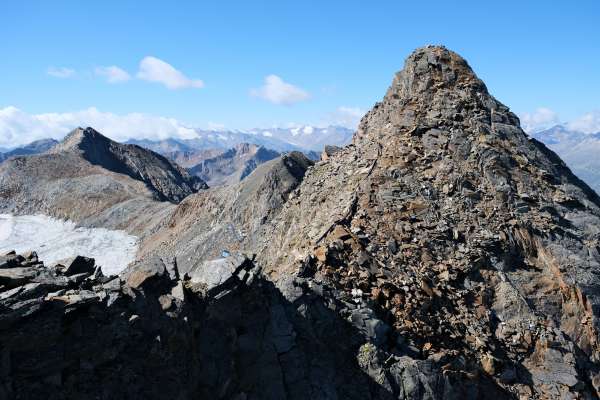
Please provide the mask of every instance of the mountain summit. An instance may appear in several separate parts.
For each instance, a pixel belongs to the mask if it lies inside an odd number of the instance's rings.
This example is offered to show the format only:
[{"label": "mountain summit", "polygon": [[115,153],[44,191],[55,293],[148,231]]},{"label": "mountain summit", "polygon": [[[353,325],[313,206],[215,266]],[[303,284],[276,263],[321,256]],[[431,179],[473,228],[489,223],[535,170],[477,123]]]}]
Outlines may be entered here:
[{"label": "mountain summit", "polygon": [[122,144],[114,141],[104,136],[89,126],[87,129],[77,128],[65,137],[63,141],[50,150],[50,153],[58,153],[68,151],[77,151],[82,153],[83,158],[93,164],[114,172],[128,175],[134,179],[140,180],[146,183],[148,187],[157,193],[161,199],[176,202],[180,201],[189,194],[208,187],[200,178],[189,175],[184,169],[160,155],[136,145]]},{"label": "mountain summit", "polygon": [[190,175],[182,168],[160,155],[135,145],[125,145],[113,141],[91,128],[77,128],[62,141],[45,153],[11,158],[0,164],[0,211],[18,214],[33,214],[42,213],[61,218],[69,219],[84,225],[110,227],[143,233],[162,212],[189,195],[207,187],[206,183],[199,178]]},{"label": "mountain summit", "polygon": [[[399,389],[399,398],[449,398],[450,391],[457,398],[480,397],[498,391],[506,399],[512,393],[549,398],[596,393],[600,388],[598,335],[600,298],[600,258],[599,249],[600,201],[597,195],[574,175],[554,153],[524,133],[515,114],[489,94],[485,86],[461,57],[442,46],[429,46],[417,50],[407,59],[404,69],[397,73],[384,98],[362,119],[352,144],[311,169],[270,228],[263,248],[256,250],[258,259],[276,281],[295,271],[322,284],[332,298],[375,309],[380,321],[391,330],[371,331],[373,322],[365,322],[364,329],[390,353],[401,356],[389,366],[369,367],[371,376]],[[359,310],[341,307],[353,319]],[[416,380],[407,386],[406,374]],[[479,379],[467,377],[482,371]]]}]

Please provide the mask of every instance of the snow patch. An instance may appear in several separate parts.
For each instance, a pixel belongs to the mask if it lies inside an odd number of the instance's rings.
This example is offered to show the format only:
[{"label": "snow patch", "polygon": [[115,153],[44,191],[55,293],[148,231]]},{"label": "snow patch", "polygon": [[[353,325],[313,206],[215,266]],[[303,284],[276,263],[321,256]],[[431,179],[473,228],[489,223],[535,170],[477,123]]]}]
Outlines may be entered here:
[{"label": "snow patch", "polygon": [[267,137],[271,137],[274,135],[271,132],[267,131],[263,131],[262,134],[263,136]]},{"label": "snow patch", "polygon": [[115,231],[102,228],[89,228],[77,227],[74,222],[60,220],[43,215],[14,216],[7,214],[0,214],[0,254],[13,250],[20,253],[30,250],[36,251],[40,259],[47,265],[78,255],[94,258],[97,265],[101,266],[105,275],[118,274],[130,263],[134,261],[138,246],[137,238],[122,231]]}]

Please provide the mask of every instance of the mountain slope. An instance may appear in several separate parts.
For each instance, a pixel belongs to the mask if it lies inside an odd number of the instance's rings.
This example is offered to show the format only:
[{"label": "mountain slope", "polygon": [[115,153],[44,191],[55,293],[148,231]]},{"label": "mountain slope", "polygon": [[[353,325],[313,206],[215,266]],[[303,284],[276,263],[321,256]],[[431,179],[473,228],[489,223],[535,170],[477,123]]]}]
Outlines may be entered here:
[{"label": "mountain slope", "polygon": [[160,154],[164,155],[175,152],[183,152],[192,150],[194,149],[184,143],[184,142],[171,138],[163,140],[155,141],[144,139],[140,140],[132,139],[127,141],[126,144],[134,144]]},{"label": "mountain slope", "polygon": [[[284,282],[289,273],[311,277],[329,289],[330,297],[371,307],[390,329],[373,335],[385,351],[413,358],[414,363],[402,358],[386,366],[370,367],[369,373],[399,390],[399,398],[483,397],[491,381],[506,399],[517,393],[523,397],[595,396],[600,389],[599,358],[600,256],[599,252],[600,200],[590,188],[571,173],[564,163],[541,143],[530,139],[520,128],[518,118],[492,96],[463,59],[442,47],[425,47],[412,54],[384,97],[361,121],[352,145],[313,168],[266,232],[264,247],[255,250],[261,263],[275,279]],[[418,374],[425,369],[428,373],[410,388],[397,373]]]},{"label": "mountain slope", "polygon": [[161,224],[162,228],[142,243],[140,257],[156,256],[168,259],[176,258],[180,271],[185,274],[195,265],[206,260],[220,257],[223,250],[230,252],[248,250],[261,240],[259,233],[278,213],[293,191],[300,183],[313,162],[299,152],[291,152],[261,164],[242,181],[229,186],[217,187],[189,196],[169,215],[168,220]]},{"label": "mountain slope", "polygon": [[580,132],[567,129],[559,125],[546,130],[532,133],[531,136],[541,141],[558,154],[574,172],[588,184],[598,193],[600,193],[600,159],[597,154],[600,154],[600,133],[590,134]]},{"label": "mountain slope", "polygon": [[[325,304],[341,318],[350,321],[364,341],[345,350],[355,352],[359,366],[380,386],[361,398],[441,399],[446,398],[592,398],[600,393],[599,337],[600,321],[600,199],[586,184],[579,180],[553,152],[524,133],[516,116],[488,93],[487,88],[460,56],[442,47],[432,46],[416,50],[395,77],[385,97],[363,118],[351,144],[307,169],[300,184],[286,196],[278,211],[263,220],[246,200],[224,208],[216,198],[234,198],[244,191],[244,181],[228,195],[209,198],[196,194],[180,205],[164,231],[151,239],[153,251],[174,256],[185,271],[195,271],[202,262],[218,256],[219,248],[257,254],[255,261],[290,303],[309,297]],[[245,223],[230,217],[231,213],[246,215]],[[248,221],[255,221],[253,230],[247,230]]]},{"label": "mountain slope", "polygon": [[9,159],[0,165],[0,212],[19,214],[34,214],[41,213],[74,221],[82,225],[119,229],[124,229],[137,235],[143,234],[160,220],[162,214],[173,207],[171,203],[160,200],[178,201],[207,185],[198,178],[189,176],[186,171],[159,155],[134,145],[122,145],[108,139],[92,129],[75,130],[47,153]]},{"label": "mountain slope", "polygon": [[0,332],[10,362],[0,381],[10,391],[43,399],[47,394],[46,381],[56,385],[56,398],[72,398],[82,394],[117,398],[346,399],[594,399],[600,395],[600,198],[565,166],[557,155],[521,130],[518,118],[492,96],[464,59],[442,46],[427,46],[412,53],[383,98],[362,120],[351,144],[314,164],[295,152],[264,163],[239,184],[197,192],[163,212],[162,219],[142,241],[141,260],[115,279],[106,278],[86,262],[83,281],[75,278],[73,265],[45,272],[35,256],[6,255],[1,260],[1,306],[10,311],[10,330]]},{"label": "mountain slope", "polygon": [[191,176],[182,168],[158,154],[135,145],[120,144],[109,139],[91,128],[83,129],[79,128],[72,132],[59,144],[54,147],[50,152],[54,153],[69,152],[81,152],[83,158],[93,164],[114,172],[128,175],[132,178],[142,181],[163,200],[178,202],[188,195],[208,186],[201,179]]}]

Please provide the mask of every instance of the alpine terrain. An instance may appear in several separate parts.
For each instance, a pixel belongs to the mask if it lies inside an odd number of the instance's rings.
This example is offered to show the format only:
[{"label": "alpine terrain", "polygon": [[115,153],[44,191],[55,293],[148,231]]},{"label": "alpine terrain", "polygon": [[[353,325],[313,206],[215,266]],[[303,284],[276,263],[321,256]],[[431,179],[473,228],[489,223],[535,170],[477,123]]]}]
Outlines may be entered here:
[{"label": "alpine terrain", "polygon": [[114,143],[90,128],[77,130],[45,154],[12,158],[0,165],[0,211],[16,214],[42,213],[70,219],[82,225],[125,229],[140,238],[136,260],[118,275],[107,276],[86,254],[46,266],[35,252],[0,255],[0,398],[31,399],[423,399],[594,399],[600,397],[600,198],[541,142],[524,134],[514,113],[494,98],[463,58],[442,46],[427,46],[413,51],[383,97],[363,118],[349,145],[339,148],[328,145],[317,163],[295,150],[264,161],[242,179],[237,177],[224,186],[208,188],[204,180],[219,181],[227,172],[220,170],[226,151],[188,172],[174,162],[141,147]]}]

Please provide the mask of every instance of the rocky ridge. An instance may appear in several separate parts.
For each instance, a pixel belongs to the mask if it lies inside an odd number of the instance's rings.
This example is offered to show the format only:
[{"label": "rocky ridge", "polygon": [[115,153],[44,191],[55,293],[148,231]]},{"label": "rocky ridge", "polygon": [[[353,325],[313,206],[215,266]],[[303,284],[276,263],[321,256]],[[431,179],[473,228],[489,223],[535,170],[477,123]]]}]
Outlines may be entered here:
[{"label": "rocky ridge", "polygon": [[64,265],[44,266],[34,252],[20,256],[12,252],[0,257],[0,356],[0,399],[159,399],[172,398],[275,399],[332,398],[361,399],[378,386],[353,361],[353,349],[360,341],[360,336],[348,322],[340,318],[306,285],[289,287],[295,298],[293,304],[264,277],[251,258],[238,254],[201,264],[188,273],[180,273],[176,264],[155,258],[132,265],[119,276],[104,276],[91,259],[77,257]]},{"label": "rocky ridge", "polygon": [[208,259],[217,258],[224,252],[250,252],[262,240],[260,232],[279,212],[293,191],[301,182],[306,172],[313,164],[302,152],[291,152],[259,165],[253,172],[240,182],[234,185],[214,188],[191,195],[175,208],[157,231],[141,243],[140,258],[152,256],[177,258],[180,269],[185,272],[189,271],[194,265]]},{"label": "rocky ridge", "polygon": [[530,136],[544,143],[561,157],[573,171],[576,175],[582,179],[594,189],[596,193],[600,193],[600,164],[597,155],[600,150],[600,132],[594,133],[585,133],[569,129],[561,125],[557,125],[548,129],[531,133]]},{"label": "rocky ridge", "polygon": [[63,152],[81,152],[83,158],[93,164],[98,165],[110,171],[126,175],[143,182],[157,195],[159,200],[166,200],[177,203],[190,194],[209,187],[201,179],[190,175],[181,167],[158,154],[135,145],[122,144],[113,141],[91,128],[82,129],[78,128],[65,137],[63,141],[52,148],[49,153],[59,154]]}]

